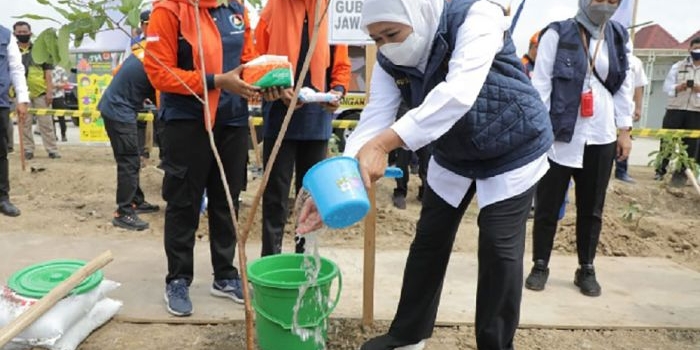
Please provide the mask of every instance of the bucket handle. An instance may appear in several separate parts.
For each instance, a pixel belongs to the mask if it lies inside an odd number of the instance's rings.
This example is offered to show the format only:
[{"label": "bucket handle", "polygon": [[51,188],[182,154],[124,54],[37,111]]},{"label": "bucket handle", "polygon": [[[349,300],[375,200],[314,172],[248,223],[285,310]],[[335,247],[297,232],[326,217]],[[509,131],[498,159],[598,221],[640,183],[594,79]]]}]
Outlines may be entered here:
[{"label": "bucket handle", "polygon": [[[338,288],[335,299],[333,303],[324,314],[315,321],[313,325],[300,325],[301,328],[307,328],[318,325],[322,320],[327,319],[336,307],[340,299],[340,294],[342,290],[342,272],[338,268]],[[262,309],[263,308],[258,307],[256,299],[252,299],[253,305],[255,310],[267,319],[285,329],[290,329],[293,327],[284,323],[271,316]]]}]

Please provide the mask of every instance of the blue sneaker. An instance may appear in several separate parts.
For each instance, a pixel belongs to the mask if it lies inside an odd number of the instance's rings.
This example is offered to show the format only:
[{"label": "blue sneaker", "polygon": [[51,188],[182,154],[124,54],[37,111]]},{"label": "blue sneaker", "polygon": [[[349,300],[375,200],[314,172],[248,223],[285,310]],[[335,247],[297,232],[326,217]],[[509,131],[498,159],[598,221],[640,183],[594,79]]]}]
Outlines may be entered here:
[{"label": "blue sneaker", "polygon": [[175,279],[166,285],[165,298],[168,312],[176,316],[187,316],[191,315],[193,307],[189,295],[189,287],[186,279]]},{"label": "blue sneaker", "polygon": [[215,280],[212,285],[210,292],[213,296],[230,298],[235,302],[240,304],[244,303],[244,297],[242,289],[243,289],[241,280],[238,278],[233,279],[229,279]]}]

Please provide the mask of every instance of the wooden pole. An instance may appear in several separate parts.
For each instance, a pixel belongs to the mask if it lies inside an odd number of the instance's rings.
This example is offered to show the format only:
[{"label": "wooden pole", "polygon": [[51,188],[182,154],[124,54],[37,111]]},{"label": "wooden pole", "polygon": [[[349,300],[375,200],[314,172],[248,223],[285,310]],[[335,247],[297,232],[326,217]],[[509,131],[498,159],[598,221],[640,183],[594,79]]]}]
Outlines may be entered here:
[{"label": "wooden pole", "polygon": [[261,168],[262,168],[263,164],[262,163],[262,159],[260,151],[259,140],[258,140],[256,131],[252,118],[249,118],[248,121],[249,129],[255,155],[256,167]]},{"label": "wooden pole", "polygon": [[[374,319],[374,292],[375,270],[376,240],[376,192],[374,184],[369,191],[371,208],[365,220],[364,245],[363,280],[363,305],[362,324],[365,326],[372,326]],[[369,94],[373,67],[376,61],[376,52],[377,50],[375,45],[367,45],[365,49],[365,75],[366,81],[366,103],[369,103]]]},{"label": "wooden pole", "polygon": [[636,33],[636,24],[637,20],[638,6],[639,0],[634,0],[633,10],[631,26],[630,33],[630,40],[634,46],[634,42]]},{"label": "wooden pole", "polygon": [[88,263],[73,274],[67,279],[54,288],[46,295],[33,305],[25,312],[0,330],[0,349],[33,323],[69,293],[86,278],[112,261],[113,259],[111,251],[106,251]]},{"label": "wooden pole", "polygon": [[[24,146],[24,139],[23,134],[24,124],[27,118],[27,114],[23,117],[18,114],[17,117],[17,121],[19,141],[19,149],[21,166],[21,170],[24,172],[26,169],[26,162]],[[8,127],[12,128],[12,122],[11,120]]]}]

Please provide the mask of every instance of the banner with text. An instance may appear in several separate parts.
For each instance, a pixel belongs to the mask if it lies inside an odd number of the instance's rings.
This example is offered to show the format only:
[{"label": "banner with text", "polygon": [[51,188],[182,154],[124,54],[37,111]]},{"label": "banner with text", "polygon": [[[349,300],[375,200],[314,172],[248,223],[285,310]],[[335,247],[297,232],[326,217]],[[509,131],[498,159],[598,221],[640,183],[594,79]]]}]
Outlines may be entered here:
[{"label": "banner with text", "polygon": [[361,45],[374,44],[373,40],[360,28],[363,0],[331,0],[329,11],[329,43],[334,44]]}]

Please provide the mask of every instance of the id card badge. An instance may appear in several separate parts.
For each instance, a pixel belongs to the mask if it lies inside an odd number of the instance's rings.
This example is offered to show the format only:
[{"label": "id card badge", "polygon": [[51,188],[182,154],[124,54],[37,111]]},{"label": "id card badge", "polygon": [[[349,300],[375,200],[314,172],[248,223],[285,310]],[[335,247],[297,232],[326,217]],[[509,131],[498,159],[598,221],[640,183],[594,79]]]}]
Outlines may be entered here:
[{"label": "id card badge", "polygon": [[592,91],[590,89],[582,93],[581,97],[580,110],[581,117],[587,118],[593,116],[594,112],[593,102],[593,96]]}]

